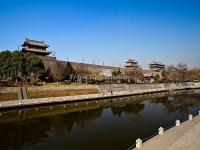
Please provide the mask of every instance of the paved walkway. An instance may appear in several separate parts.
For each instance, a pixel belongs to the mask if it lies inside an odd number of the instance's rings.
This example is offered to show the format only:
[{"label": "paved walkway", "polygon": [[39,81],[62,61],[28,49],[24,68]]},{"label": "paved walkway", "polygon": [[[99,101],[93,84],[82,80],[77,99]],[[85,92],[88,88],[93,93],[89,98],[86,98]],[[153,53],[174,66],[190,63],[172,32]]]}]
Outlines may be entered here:
[{"label": "paved walkway", "polygon": [[182,123],[180,127],[174,127],[164,132],[164,135],[159,135],[143,143],[143,147],[139,149],[142,150],[200,150],[200,115],[198,116],[197,116],[191,120],[186,121]]}]

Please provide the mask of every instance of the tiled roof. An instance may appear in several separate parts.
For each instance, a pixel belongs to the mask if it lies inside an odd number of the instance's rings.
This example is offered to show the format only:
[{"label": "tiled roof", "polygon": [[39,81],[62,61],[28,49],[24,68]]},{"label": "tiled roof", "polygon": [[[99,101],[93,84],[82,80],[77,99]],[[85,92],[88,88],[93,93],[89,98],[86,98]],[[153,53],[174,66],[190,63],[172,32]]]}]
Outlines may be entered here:
[{"label": "tiled roof", "polygon": [[153,61],[148,65],[165,65],[163,63],[155,61]]},{"label": "tiled roof", "polygon": [[138,62],[132,59],[128,59],[130,60],[126,61],[126,63],[136,63],[137,65]]},{"label": "tiled roof", "polygon": [[40,41],[28,39],[26,37],[25,43],[24,41],[23,46],[28,44],[32,45],[46,47],[50,47],[48,45],[43,42],[45,41]]}]

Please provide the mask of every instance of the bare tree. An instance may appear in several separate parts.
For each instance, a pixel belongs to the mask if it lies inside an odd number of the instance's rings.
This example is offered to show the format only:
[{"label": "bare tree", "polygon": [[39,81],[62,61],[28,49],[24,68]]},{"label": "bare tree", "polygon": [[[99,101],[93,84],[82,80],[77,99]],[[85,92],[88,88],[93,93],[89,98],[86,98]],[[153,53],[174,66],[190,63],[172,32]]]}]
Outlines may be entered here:
[{"label": "bare tree", "polygon": [[176,65],[172,65],[166,68],[168,69],[166,71],[168,80],[172,82],[182,82],[186,81],[187,77],[187,71],[188,69],[187,64],[183,63],[179,63],[179,64],[175,66]]},{"label": "bare tree", "polygon": [[195,68],[195,69],[188,70],[186,74],[186,79],[189,81],[200,80],[200,69]]},{"label": "bare tree", "polygon": [[85,82],[87,85],[88,79],[87,80],[88,75],[91,75],[91,72],[86,64],[78,64],[75,69],[76,73],[80,78],[79,77],[79,82]]},{"label": "bare tree", "polygon": [[179,63],[176,68],[178,74],[178,78],[179,82],[181,82],[185,81],[186,77],[186,74],[188,69],[187,64],[183,63]]},{"label": "bare tree", "polygon": [[57,61],[53,61],[52,63],[51,61],[51,73],[53,77],[54,81],[60,81],[65,79],[66,77],[66,70],[65,65],[61,62]]},{"label": "bare tree", "polygon": [[125,68],[124,73],[125,71],[125,75],[129,77],[129,82],[132,82],[137,83],[138,80],[144,77],[142,70],[140,68],[130,67],[129,68]]},{"label": "bare tree", "polygon": [[167,79],[172,82],[176,82],[178,79],[178,75],[176,71],[176,67],[173,65],[169,65],[171,66],[168,66],[166,71],[167,73]]}]

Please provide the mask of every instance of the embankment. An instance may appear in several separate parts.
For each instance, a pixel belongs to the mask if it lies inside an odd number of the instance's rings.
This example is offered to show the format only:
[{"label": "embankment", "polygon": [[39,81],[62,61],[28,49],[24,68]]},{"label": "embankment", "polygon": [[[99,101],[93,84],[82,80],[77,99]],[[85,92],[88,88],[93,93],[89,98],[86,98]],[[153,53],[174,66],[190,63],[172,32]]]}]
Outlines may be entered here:
[{"label": "embankment", "polygon": [[[40,105],[52,104],[59,103],[83,101],[89,101],[93,100],[111,98],[127,96],[143,94],[161,92],[176,90],[193,89],[200,88],[200,83],[187,83],[177,84],[171,83],[173,84],[136,84],[138,85],[130,84],[132,85],[124,84],[115,84],[111,85],[107,84],[99,85],[83,85],[83,86],[91,88],[95,88],[99,90],[100,92],[99,94],[95,94],[79,95],[72,96],[52,97],[43,98],[31,99],[16,100],[8,101],[4,101],[0,102],[0,109],[12,108],[29,106]],[[34,87],[34,89],[28,89],[28,92],[32,90],[40,90],[42,91],[41,87]],[[47,89],[45,90],[43,91],[49,90],[48,86]],[[52,88],[53,91],[56,88]],[[2,93],[3,89],[1,89]],[[8,89],[5,90],[8,91]],[[68,88],[70,87],[65,87]],[[73,87],[76,88],[78,87]]]}]

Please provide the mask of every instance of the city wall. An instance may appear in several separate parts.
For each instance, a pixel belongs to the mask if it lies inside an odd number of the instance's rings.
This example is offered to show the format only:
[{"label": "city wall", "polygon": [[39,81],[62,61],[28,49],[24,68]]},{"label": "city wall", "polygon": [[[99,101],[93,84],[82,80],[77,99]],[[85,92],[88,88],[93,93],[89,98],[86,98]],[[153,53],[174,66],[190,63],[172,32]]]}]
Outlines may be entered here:
[{"label": "city wall", "polygon": [[[73,69],[78,72],[82,70],[83,71],[87,73],[87,72],[94,73],[104,74],[105,71],[107,73],[104,75],[111,75],[112,72],[117,70],[120,68],[118,67],[110,66],[100,65],[92,64],[82,63],[74,62],[70,62],[70,65],[71,63]],[[58,60],[54,59],[51,57],[45,56],[47,57],[40,57],[43,61],[44,65],[47,71],[47,69],[53,70],[55,66],[60,65],[64,67],[66,65],[67,61]],[[123,70],[123,68],[120,69]]]}]

